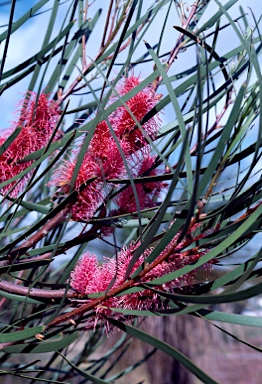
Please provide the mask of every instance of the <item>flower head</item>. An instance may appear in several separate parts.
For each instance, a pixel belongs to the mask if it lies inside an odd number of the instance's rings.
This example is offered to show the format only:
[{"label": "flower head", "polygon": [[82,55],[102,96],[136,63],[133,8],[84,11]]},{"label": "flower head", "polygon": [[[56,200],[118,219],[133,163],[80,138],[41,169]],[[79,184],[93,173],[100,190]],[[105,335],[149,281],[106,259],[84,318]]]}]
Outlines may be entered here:
[{"label": "flower head", "polygon": [[[140,122],[143,117],[155,106],[159,98],[159,97],[151,87],[149,85],[140,91],[123,105],[117,109],[115,113],[111,115],[110,122],[114,128],[116,135],[120,138],[126,137],[130,145],[130,151],[133,153],[147,144],[147,141],[144,132],[152,139],[154,138],[159,128],[158,117],[152,118],[143,125],[143,132],[140,128],[136,127],[137,121]],[[123,80],[117,88],[118,93],[122,96],[124,95],[140,84],[139,77],[131,76]]]},{"label": "flower head", "polygon": [[[138,129],[133,129],[135,125],[135,121],[133,117],[139,121],[151,109],[155,106],[158,98],[155,93],[150,87],[146,87],[130,99],[126,104],[128,106],[122,106],[118,108],[108,117],[108,121],[102,121],[96,127],[83,161],[79,170],[74,187],[77,191],[83,183],[87,183],[86,188],[79,193],[76,203],[73,205],[71,219],[81,221],[88,221],[94,214],[99,206],[103,201],[110,187],[107,180],[114,179],[120,179],[127,175],[126,166],[130,168],[135,175],[143,173],[143,170],[148,168],[152,162],[148,154],[148,150],[143,148],[149,146],[142,132]],[[55,173],[53,180],[50,184],[59,187],[64,193],[68,193],[68,186],[73,175],[77,161],[77,153],[74,159],[65,162]],[[139,193],[142,206],[151,206],[153,200],[159,195],[160,183],[146,183],[144,190],[141,184],[137,189],[142,189]],[[122,81],[118,87],[117,90],[120,95],[124,95],[138,85],[140,82],[138,77],[132,76]],[[154,138],[159,126],[157,119],[153,118],[142,126],[148,135]],[[141,161],[134,163],[134,158],[138,158],[140,153]],[[122,200],[124,201],[130,197],[123,195]],[[92,178],[96,178],[91,183],[87,182]],[[131,194],[129,189],[127,194]],[[114,97],[110,99],[113,101]],[[154,171],[150,173],[153,175]]]},{"label": "flower head", "polygon": [[86,292],[86,288],[90,283],[93,279],[93,275],[94,273],[98,268],[98,263],[95,255],[89,254],[91,253],[87,253],[81,258],[81,263],[79,262],[76,266],[73,273],[71,275],[71,284],[74,289],[83,294],[87,293]]},{"label": "flower head", "polygon": [[[78,221],[88,221],[94,214],[99,205],[101,204],[108,190],[107,179],[120,178],[124,176],[126,172],[124,161],[121,153],[115,141],[111,135],[107,125],[104,121],[97,125],[93,138],[90,143],[90,148],[86,153],[77,175],[74,187],[74,189],[79,190],[81,185],[87,183],[86,187],[79,193],[76,203],[72,206],[71,219]],[[68,192],[71,179],[74,173],[77,160],[77,152],[74,160],[65,161],[58,169],[54,175],[51,185],[56,185],[61,186],[64,193]],[[119,143],[124,153],[129,144],[123,141]],[[89,182],[93,178],[96,180]]]},{"label": "flower head", "polygon": [[[76,290],[83,294],[87,295],[106,291],[110,284],[111,289],[120,287],[125,281],[126,272],[135,250],[140,245],[131,243],[129,247],[123,247],[116,257],[111,259],[105,258],[105,262],[100,265],[96,262],[96,256],[89,253],[84,254],[75,268],[71,273],[71,286]],[[116,318],[121,318],[121,314],[112,311],[111,308],[118,308],[130,310],[158,310],[163,308],[163,303],[153,290],[148,289],[121,295],[105,297],[101,303],[96,306],[96,314],[95,318],[90,318],[87,327],[91,327],[95,325],[100,321],[105,324],[104,316]],[[180,244],[176,245],[179,233],[157,258],[155,266],[138,280],[133,282],[134,287],[140,284],[146,283],[166,275],[194,262],[204,255],[205,251],[194,248],[183,252],[182,248],[187,246],[192,240],[184,239]],[[156,287],[160,291],[169,291],[180,287],[181,283],[189,284],[195,275],[195,271],[176,279]],[[140,266],[142,265],[154,248],[150,248],[145,251],[140,256],[133,267],[130,276]],[[162,256],[165,254],[169,255],[163,260]],[[92,302],[91,298],[87,300]],[[127,319],[131,318],[127,315]]]},{"label": "flower head", "polygon": [[[28,155],[42,148],[47,145],[56,126],[60,115],[60,111],[56,103],[47,99],[47,95],[41,93],[37,101],[35,93],[31,93],[31,100],[27,99],[23,100],[22,108],[20,112],[20,117],[18,121],[14,123],[12,128],[1,132],[0,142],[1,146],[14,131],[18,127],[22,128],[19,134],[7,149],[0,157],[0,181],[3,182],[8,180],[23,171],[32,164],[32,161],[23,162],[23,159]],[[15,197],[22,191],[27,181],[31,177],[32,171],[26,174],[15,187],[16,181],[12,182],[0,190],[3,195],[13,188],[13,189],[9,196]]]}]

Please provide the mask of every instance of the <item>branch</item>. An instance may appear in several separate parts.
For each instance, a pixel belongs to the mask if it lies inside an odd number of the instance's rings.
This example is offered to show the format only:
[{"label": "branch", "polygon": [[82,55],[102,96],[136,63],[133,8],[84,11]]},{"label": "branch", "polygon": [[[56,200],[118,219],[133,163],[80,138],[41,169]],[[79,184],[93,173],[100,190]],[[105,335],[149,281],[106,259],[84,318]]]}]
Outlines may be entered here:
[{"label": "branch", "polygon": [[71,210],[71,204],[70,204],[65,208],[63,209],[56,215],[45,224],[38,232],[34,234],[19,247],[12,251],[8,254],[9,263],[10,265],[13,261],[18,259],[21,255],[26,253],[26,251],[35,245],[42,239],[53,229],[57,227],[60,223],[64,221]]},{"label": "branch", "polygon": [[[6,292],[16,294],[33,298],[39,298],[50,299],[53,301],[56,299],[60,299],[66,296],[66,298],[79,298],[80,296],[77,292],[71,289],[69,289],[66,293],[66,289],[48,290],[40,289],[21,286],[13,283],[3,280],[1,281],[0,282],[0,289]],[[81,295],[82,298],[84,296],[82,295]]]},{"label": "branch", "polygon": [[[168,71],[175,60],[179,52],[182,47],[182,43],[184,38],[184,34],[180,32],[177,42],[175,46],[171,52],[164,71],[168,72]],[[197,11],[197,7],[199,2],[199,0],[197,0],[195,4],[193,5],[190,13],[185,23],[183,23],[183,28],[186,30],[195,16]],[[163,79],[161,75],[157,78],[156,78],[153,84],[152,88],[156,91]]]}]

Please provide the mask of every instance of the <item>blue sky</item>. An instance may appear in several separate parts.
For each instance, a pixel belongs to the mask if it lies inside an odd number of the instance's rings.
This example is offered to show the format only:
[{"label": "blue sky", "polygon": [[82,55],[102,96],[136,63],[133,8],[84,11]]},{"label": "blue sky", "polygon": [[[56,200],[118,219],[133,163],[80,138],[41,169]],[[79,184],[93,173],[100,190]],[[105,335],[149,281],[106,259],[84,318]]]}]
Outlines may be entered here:
[{"label": "blue sky", "polygon": [[[16,0],[15,11],[15,19],[21,17],[24,13],[38,2],[38,0]],[[0,12],[3,13],[9,14],[10,9],[11,5],[11,1],[5,0],[0,0]]]},{"label": "blue sky", "polygon": [[[14,21],[15,21],[19,18],[27,11],[39,1],[37,0],[16,0],[14,16]],[[11,3],[13,2],[6,0],[0,0],[0,13],[1,19],[2,21],[2,17],[6,22],[7,24],[9,16],[11,8]],[[4,25],[1,21],[1,27]]]}]

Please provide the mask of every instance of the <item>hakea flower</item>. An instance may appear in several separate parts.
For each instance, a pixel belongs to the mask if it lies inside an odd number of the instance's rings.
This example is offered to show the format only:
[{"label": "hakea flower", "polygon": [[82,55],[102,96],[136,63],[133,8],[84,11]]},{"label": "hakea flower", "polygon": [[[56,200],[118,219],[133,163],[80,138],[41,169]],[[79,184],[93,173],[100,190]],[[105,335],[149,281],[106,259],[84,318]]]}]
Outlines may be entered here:
[{"label": "hakea flower", "polygon": [[[112,289],[120,287],[124,283],[127,267],[135,250],[138,248],[139,244],[131,243],[130,247],[123,247],[116,257],[112,259],[104,258],[105,262],[101,265],[99,265],[95,255],[90,254],[89,252],[85,253],[74,269],[71,273],[71,286],[80,293],[86,295],[102,292],[107,290],[110,284]],[[88,328],[96,326],[99,321],[108,326],[104,319],[104,315],[118,319],[123,317],[121,314],[112,311],[110,308],[118,308],[130,310],[151,310],[163,309],[163,303],[157,295],[149,289],[124,295],[105,298],[95,309],[96,313],[95,318],[90,319],[87,325]],[[139,283],[147,283],[179,269],[198,260],[206,252],[201,250],[195,249],[184,251],[181,249],[192,243],[192,239],[186,238],[176,247],[179,233],[166,248],[157,258],[160,261],[163,255],[169,254],[165,260],[160,262],[143,277],[139,281]],[[182,283],[189,285],[195,275],[195,271],[157,287],[158,290],[169,291],[180,287]],[[132,274],[145,260],[149,256],[153,248],[146,250],[139,258],[136,262],[130,274]],[[92,298],[87,300],[92,302]]]},{"label": "hakea flower", "polygon": [[[157,198],[158,198],[161,192],[167,185],[161,181],[146,182],[140,183],[135,185],[137,195],[139,202],[139,209],[143,209],[150,208],[156,205]],[[133,189],[131,186],[122,191],[117,197],[116,202],[119,207],[119,213],[129,213],[137,211],[138,209]],[[134,177],[141,176],[156,176],[160,172],[154,168],[152,168],[155,163],[156,158],[148,153],[142,159],[137,168]]]},{"label": "hakea flower", "polygon": [[[87,184],[86,188],[79,193],[76,203],[72,206],[71,219],[77,221],[88,221],[93,215],[99,205],[104,199],[107,189],[105,182],[107,179],[118,178],[125,176],[126,170],[122,156],[114,139],[111,137],[109,129],[104,121],[97,125],[97,129],[90,143],[90,149],[86,154],[78,172],[74,187],[77,191],[82,184],[95,177],[95,180]],[[69,192],[69,187],[77,161],[77,155],[74,160],[64,161],[63,165],[57,170],[50,184],[61,186],[65,193]],[[122,140],[120,146],[124,153],[128,151],[128,143]]]},{"label": "hakea flower", "polygon": [[[126,176],[126,170],[125,161],[136,175],[144,173],[140,168],[147,169],[151,165],[151,161],[148,155],[143,159],[144,155],[149,150],[143,150],[144,146],[149,147],[143,134],[139,129],[134,129],[135,122],[125,106],[121,106],[108,117],[110,128],[106,121],[100,122],[95,129],[94,134],[90,142],[89,147],[76,178],[74,189],[78,190],[83,183],[87,182],[87,186],[83,191],[79,192],[78,198],[72,209],[71,220],[82,221],[88,221],[94,214],[99,205],[103,202],[107,192],[106,181],[110,179],[120,179]],[[150,87],[146,87],[126,103],[128,107],[138,121],[151,109],[154,107],[159,97],[155,93]],[[51,185],[58,186],[63,193],[68,193],[70,184],[77,160],[77,153],[75,158],[65,162],[55,173]],[[131,76],[121,82],[117,88],[118,94],[123,95],[139,84],[139,77]],[[147,202],[142,204],[148,206],[148,202],[153,200],[153,194],[157,195],[161,184],[147,183],[148,184],[139,196]],[[148,135],[154,138],[157,132],[159,125],[156,118],[152,118],[142,127]],[[138,151],[142,160],[143,167],[138,161],[134,167],[134,158],[138,157]],[[95,178],[93,182],[88,183],[89,178]],[[144,196],[148,192],[148,199]],[[110,101],[115,101],[113,96]],[[115,135],[112,135],[111,130],[113,130]]]},{"label": "hakea flower", "polygon": [[[137,122],[134,120],[133,115],[138,122],[154,107],[159,99],[160,95],[157,95],[153,89],[149,86],[147,86],[125,103],[127,104],[118,108],[109,118],[110,122],[116,133],[117,137],[121,138],[126,137],[130,145],[130,151],[133,153],[148,143],[143,132],[137,127],[135,128]],[[123,96],[134,88],[139,85],[140,81],[138,77],[133,76],[124,79],[116,89],[120,96]],[[143,130],[152,140],[158,132],[159,126],[159,116],[152,118],[143,125]]]},{"label": "hakea flower", "polygon": [[[14,131],[17,127],[21,127],[22,129],[20,133],[7,149],[0,157],[0,182],[6,181],[23,171],[34,162],[33,161],[23,162],[23,159],[28,155],[42,148],[47,145],[58,122],[60,110],[56,103],[47,99],[47,95],[41,93],[36,103],[36,93],[30,93],[31,99],[26,99],[22,101],[22,108],[20,112],[20,116],[19,121],[14,123],[12,128],[1,132],[0,145],[4,144],[6,140]],[[10,197],[17,197],[20,192],[22,191],[33,172],[30,172],[25,175],[10,193]],[[16,180],[1,189],[1,193],[5,195],[16,184]]]}]

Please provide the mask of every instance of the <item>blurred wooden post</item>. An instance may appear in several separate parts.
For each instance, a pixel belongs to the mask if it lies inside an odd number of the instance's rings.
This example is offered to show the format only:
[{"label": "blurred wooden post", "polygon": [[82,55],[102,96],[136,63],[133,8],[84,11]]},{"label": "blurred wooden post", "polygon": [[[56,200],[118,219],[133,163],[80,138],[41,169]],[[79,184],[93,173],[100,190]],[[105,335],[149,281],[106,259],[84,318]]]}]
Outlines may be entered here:
[{"label": "blurred wooden post", "polygon": [[[192,360],[195,364],[203,363],[207,365],[207,361],[203,362],[203,358],[208,360],[208,354],[204,356],[204,352],[206,347],[209,343],[214,342],[214,338],[219,339],[218,334],[209,326],[203,320],[193,316],[183,315],[168,317],[158,317],[147,319],[144,327],[147,332],[171,345]],[[146,365],[151,384],[194,384],[196,381],[196,377],[181,364],[176,360],[172,358],[160,351],[156,351],[156,353],[147,361]],[[151,348],[144,343],[141,343],[141,347],[146,354]]]}]

